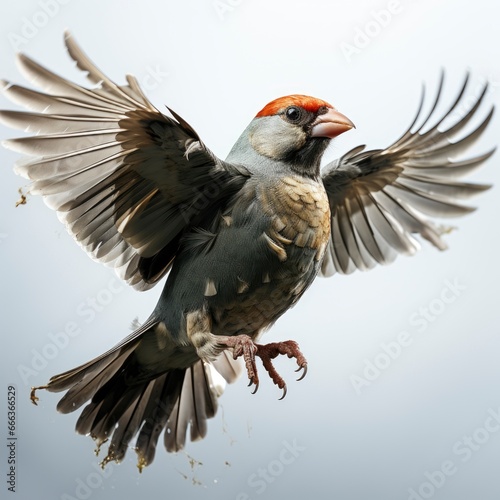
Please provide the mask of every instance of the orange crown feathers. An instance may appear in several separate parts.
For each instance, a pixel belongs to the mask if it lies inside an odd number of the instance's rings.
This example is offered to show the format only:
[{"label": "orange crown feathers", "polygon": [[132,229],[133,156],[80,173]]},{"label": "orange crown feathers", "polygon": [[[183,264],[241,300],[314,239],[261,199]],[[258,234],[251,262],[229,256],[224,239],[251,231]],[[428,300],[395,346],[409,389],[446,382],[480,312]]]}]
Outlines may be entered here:
[{"label": "orange crown feathers", "polygon": [[276,99],[267,104],[255,117],[260,117],[271,116],[275,115],[281,110],[289,106],[293,105],[301,107],[308,111],[315,113],[322,107],[334,108],[333,106],[323,100],[309,96],[298,94],[292,94],[294,95],[284,96]]}]

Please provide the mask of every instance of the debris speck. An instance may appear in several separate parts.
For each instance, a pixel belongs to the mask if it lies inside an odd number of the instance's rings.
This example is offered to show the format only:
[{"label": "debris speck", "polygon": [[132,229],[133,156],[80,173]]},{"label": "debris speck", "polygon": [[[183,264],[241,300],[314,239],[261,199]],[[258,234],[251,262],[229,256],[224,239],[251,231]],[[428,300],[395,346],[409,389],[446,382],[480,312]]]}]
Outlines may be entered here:
[{"label": "debris speck", "polygon": [[23,192],[22,188],[19,188],[18,191],[20,195],[20,199],[15,203],[16,208],[20,205],[25,205],[27,202],[27,198],[25,194]]}]

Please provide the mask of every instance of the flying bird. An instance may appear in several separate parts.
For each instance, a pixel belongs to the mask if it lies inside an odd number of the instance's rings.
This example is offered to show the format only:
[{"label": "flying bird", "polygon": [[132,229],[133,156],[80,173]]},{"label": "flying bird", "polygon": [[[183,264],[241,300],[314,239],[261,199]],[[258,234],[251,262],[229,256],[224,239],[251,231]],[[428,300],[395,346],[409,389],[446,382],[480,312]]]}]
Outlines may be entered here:
[{"label": "flying bird", "polygon": [[468,133],[464,132],[486,95],[487,84],[471,109],[459,115],[465,99],[468,75],[457,97],[438,120],[434,118],[443,87],[443,76],[429,113],[423,113],[424,94],[416,116],[406,132],[386,149],[367,150],[361,145],[321,168],[321,159],[331,140],[355,127],[351,121],[325,100],[298,94],[278,98],[263,107],[244,130],[225,160],[218,158],[184,119],[170,109],[163,114],[150,103],[133,76],[127,75],[127,85],[115,84],[91,62],[68,32],[64,40],[70,56],[94,85],[84,88],[49,71],[25,55],[16,56],[21,71],[41,92],[1,81],[3,95],[29,111],[0,111],[0,120],[9,126],[32,132],[33,136],[4,141],[5,146],[30,157],[17,163],[16,173],[33,181],[28,192],[41,196],[91,258],[115,269],[119,277],[138,291],[148,290],[167,276],[159,302],[148,319],[117,345],[95,359],[52,378],[47,384],[32,389],[31,398],[36,405],[36,390],[67,391],[56,407],[65,414],[82,408],[75,430],[109,446],[104,462],[121,461],[134,437],[139,469],[152,463],[161,432],[168,452],[184,448],[188,430],[193,441],[206,436],[207,420],[215,415],[223,385],[217,382],[216,372],[230,384],[242,370],[237,360],[242,357],[249,381],[256,391],[260,381],[256,359],[260,357],[264,370],[285,395],[286,384],[273,365],[273,359],[283,354],[295,360],[302,379],[308,363],[294,340],[260,344],[261,334],[301,298],[316,276],[365,270],[393,261],[398,254],[414,255],[422,238],[444,251],[443,229],[431,219],[464,215],[474,210],[460,201],[485,190],[490,186],[459,181],[491,157],[495,149],[471,158],[462,156],[482,134],[493,116],[493,105],[479,125]]}]

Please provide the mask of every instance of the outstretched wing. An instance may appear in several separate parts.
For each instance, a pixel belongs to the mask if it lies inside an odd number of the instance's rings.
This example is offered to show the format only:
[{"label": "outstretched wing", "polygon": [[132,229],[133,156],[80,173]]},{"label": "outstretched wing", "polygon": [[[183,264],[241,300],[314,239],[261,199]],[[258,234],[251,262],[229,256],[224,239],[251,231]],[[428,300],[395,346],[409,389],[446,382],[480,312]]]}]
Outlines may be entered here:
[{"label": "outstretched wing", "polygon": [[478,139],[489,123],[493,114],[493,107],[479,126],[466,136],[455,141],[475,114],[487,91],[487,83],[473,107],[464,115],[446,128],[441,127],[463,108],[463,99],[468,79],[468,74],[459,95],[444,116],[426,130],[438,104],[443,85],[443,76],[432,109],[417,129],[412,131],[421,115],[424,99],[423,95],[416,117],[402,137],[386,149],[365,151],[365,146],[357,147],[339,159],[327,165],[322,175],[323,180],[330,202],[332,217],[331,236],[321,271],[323,275],[328,276],[336,272],[347,274],[357,269],[364,270],[393,261],[398,253],[413,254],[419,249],[419,243],[413,235],[418,234],[442,251],[447,246],[441,237],[444,230],[433,223],[428,217],[456,217],[475,210],[459,202],[487,189],[491,186],[458,181],[461,177],[471,172],[492,155],[495,149],[484,154],[467,159],[456,159]]},{"label": "outstretched wing", "polygon": [[65,42],[70,55],[96,86],[91,89],[83,88],[49,71],[22,54],[17,55],[20,69],[29,80],[47,93],[42,93],[4,82],[1,89],[7,98],[28,108],[30,112],[0,111],[0,120],[10,126],[37,134],[29,137],[4,141],[7,147],[36,158],[22,161],[15,166],[17,173],[33,181],[30,193],[41,194],[48,205],[56,211],[68,230],[91,257],[115,268],[119,276],[136,289],[143,290],[150,288],[167,272],[175,257],[180,237],[186,228],[212,213],[244,184],[248,174],[240,167],[231,166],[215,157],[204,145],[194,130],[181,118],[170,109],[172,117],[162,114],[147,100],[133,76],[127,75],[128,85],[119,86],[106,77],[84,54],[69,33],[65,33]]}]

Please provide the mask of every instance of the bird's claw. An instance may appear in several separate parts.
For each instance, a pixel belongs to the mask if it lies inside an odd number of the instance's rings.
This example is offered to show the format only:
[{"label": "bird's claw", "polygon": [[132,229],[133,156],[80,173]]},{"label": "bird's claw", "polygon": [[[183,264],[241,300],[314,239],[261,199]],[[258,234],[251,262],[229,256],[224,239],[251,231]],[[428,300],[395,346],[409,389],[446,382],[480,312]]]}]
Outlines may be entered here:
[{"label": "bird's claw", "polygon": [[306,361],[305,363],[299,366],[295,371],[295,372],[299,372],[302,370],[303,370],[298,379],[295,380],[300,381],[304,379],[307,373],[308,368],[307,363]]},{"label": "bird's claw", "polygon": [[283,389],[283,393],[281,397],[280,396],[279,401],[284,399],[287,393],[287,388],[286,383],[283,388],[281,389]]},{"label": "bird's claw", "polygon": [[251,379],[249,375],[249,379],[248,387],[250,387],[253,385],[255,386],[253,390],[252,389],[252,394],[254,394],[258,391],[260,382],[259,381],[258,377],[255,373],[255,376],[252,378]]}]

